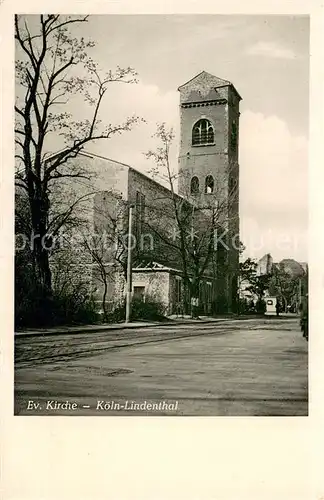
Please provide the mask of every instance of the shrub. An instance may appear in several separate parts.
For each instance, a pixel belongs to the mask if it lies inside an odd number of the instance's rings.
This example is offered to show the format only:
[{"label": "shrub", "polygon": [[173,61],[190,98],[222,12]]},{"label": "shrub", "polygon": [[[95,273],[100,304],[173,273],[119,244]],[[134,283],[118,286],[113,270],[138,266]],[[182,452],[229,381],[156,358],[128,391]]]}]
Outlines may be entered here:
[{"label": "shrub", "polygon": [[125,302],[121,302],[123,303],[117,304],[113,307],[112,311],[108,313],[106,318],[107,322],[112,323],[117,323],[125,321],[126,313],[126,306]]},{"label": "shrub", "polygon": [[98,322],[99,316],[97,306],[92,296],[87,294],[83,289],[79,293],[75,291],[58,296],[53,295],[52,304],[52,312],[54,315],[52,323],[59,324],[89,324]]},{"label": "shrub", "polygon": [[88,292],[85,286],[74,286],[59,292],[55,289],[50,296],[45,297],[42,290],[37,285],[31,269],[28,265],[24,271],[16,265],[15,286],[15,328],[30,327],[43,327],[60,325],[93,323],[98,321],[97,307],[92,297]]},{"label": "shrub", "polygon": [[146,296],[145,301],[140,299],[133,299],[132,304],[132,310],[131,314],[132,320],[144,319],[149,320],[162,320],[165,316],[165,305],[155,298],[151,296]]},{"label": "shrub", "polygon": [[238,305],[238,310],[239,314],[247,314],[250,312],[249,307],[248,300],[245,298],[239,298]]},{"label": "shrub", "polygon": [[67,295],[58,297],[54,295],[50,297],[45,298],[40,295],[35,293],[22,303],[16,304],[15,311],[15,327],[42,327],[77,324],[89,324],[97,322],[99,318],[96,305],[91,297],[85,297],[81,300],[73,295]]},{"label": "shrub", "polygon": [[[146,296],[145,300],[136,298],[133,298],[132,302],[131,313],[131,320],[156,320],[156,321],[165,319],[165,306],[159,300],[152,296]],[[125,321],[126,311],[126,306],[125,302],[120,303],[122,304],[117,304],[113,309],[107,316],[107,321],[112,323]]]}]

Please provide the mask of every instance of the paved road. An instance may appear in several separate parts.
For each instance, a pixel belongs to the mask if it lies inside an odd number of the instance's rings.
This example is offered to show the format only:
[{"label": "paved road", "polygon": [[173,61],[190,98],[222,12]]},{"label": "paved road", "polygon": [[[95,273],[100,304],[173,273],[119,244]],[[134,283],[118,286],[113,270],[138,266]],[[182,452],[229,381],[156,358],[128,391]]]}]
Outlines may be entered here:
[{"label": "paved road", "polygon": [[151,415],[270,416],[308,415],[307,393],[307,344],[302,337],[296,319],[265,319],[244,321],[235,320],[222,323],[159,327],[84,334],[73,334],[58,336],[17,338],[15,344],[15,414],[26,415],[96,415],[100,416],[123,415]]}]

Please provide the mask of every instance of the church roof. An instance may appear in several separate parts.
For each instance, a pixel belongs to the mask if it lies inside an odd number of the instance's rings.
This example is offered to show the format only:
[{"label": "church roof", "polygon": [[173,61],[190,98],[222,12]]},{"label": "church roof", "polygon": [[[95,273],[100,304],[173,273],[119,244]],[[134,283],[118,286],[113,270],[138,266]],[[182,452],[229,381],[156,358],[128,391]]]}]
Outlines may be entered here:
[{"label": "church roof", "polygon": [[[232,87],[237,94],[241,101],[241,97],[237,91],[232,83],[228,80],[223,79],[213,75],[205,71],[202,71],[194,77],[185,83],[178,87],[178,89],[180,92],[191,87],[192,86],[195,94],[197,93],[194,88],[197,84],[204,83],[208,82],[208,86],[210,87],[210,93],[207,100],[213,100],[219,98],[217,94],[217,88],[225,87],[228,86]],[[197,95],[194,100],[198,100]]]},{"label": "church roof", "polygon": [[199,80],[208,77],[208,78],[211,83],[213,87],[218,87],[228,85],[232,85],[230,81],[222,79],[211,74],[205,71],[203,71],[185,83],[180,86],[179,86],[178,90],[179,90],[191,83],[192,83],[196,80]]}]

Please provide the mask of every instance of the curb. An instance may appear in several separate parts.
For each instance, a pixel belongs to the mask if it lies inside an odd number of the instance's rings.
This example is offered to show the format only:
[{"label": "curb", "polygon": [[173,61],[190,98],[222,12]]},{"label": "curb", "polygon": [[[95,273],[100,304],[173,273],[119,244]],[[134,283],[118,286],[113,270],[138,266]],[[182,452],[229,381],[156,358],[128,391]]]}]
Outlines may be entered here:
[{"label": "curb", "polygon": [[[14,338],[25,337],[30,337],[58,335],[80,334],[85,333],[96,333],[120,330],[153,328],[156,327],[169,327],[199,324],[216,324],[229,321],[238,320],[245,321],[243,320],[262,319],[270,319],[269,316],[260,317],[252,316],[243,316],[241,317],[231,317],[209,320],[199,320],[177,321],[166,322],[146,324],[141,324],[131,323],[126,325],[125,323],[111,325],[107,324],[107,326],[101,325],[96,328],[95,326],[91,327],[80,327],[73,330],[37,330],[29,332],[28,331],[14,332]],[[280,319],[288,319],[284,316],[280,316]]]}]

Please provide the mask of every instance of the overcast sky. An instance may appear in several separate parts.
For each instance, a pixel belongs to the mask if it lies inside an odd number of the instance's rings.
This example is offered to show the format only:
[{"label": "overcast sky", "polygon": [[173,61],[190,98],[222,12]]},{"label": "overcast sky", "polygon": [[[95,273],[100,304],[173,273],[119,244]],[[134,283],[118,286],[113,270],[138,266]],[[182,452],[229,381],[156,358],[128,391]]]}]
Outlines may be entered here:
[{"label": "overcast sky", "polygon": [[[177,88],[203,70],[232,82],[242,97],[240,127],[240,199],[241,239],[247,248],[246,255],[258,257],[270,252],[276,260],[288,257],[307,261],[307,190],[308,146],[309,20],[305,17],[279,16],[154,15],[136,16],[102,16],[91,16],[89,22],[82,26],[82,34],[95,40],[97,45],[93,55],[103,69],[113,68],[117,65],[134,67],[139,75],[139,83],[135,85],[121,85],[114,87],[104,103],[100,119],[115,122],[134,112],[148,121],[133,131],[89,147],[92,151],[129,164],[145,172],[151,167],[142,154],[152,146],[151,136],[157,122],[165,121],[179,133],[179,95]],[[177,147],[172,154],[173,165],[177,165]]]}]

